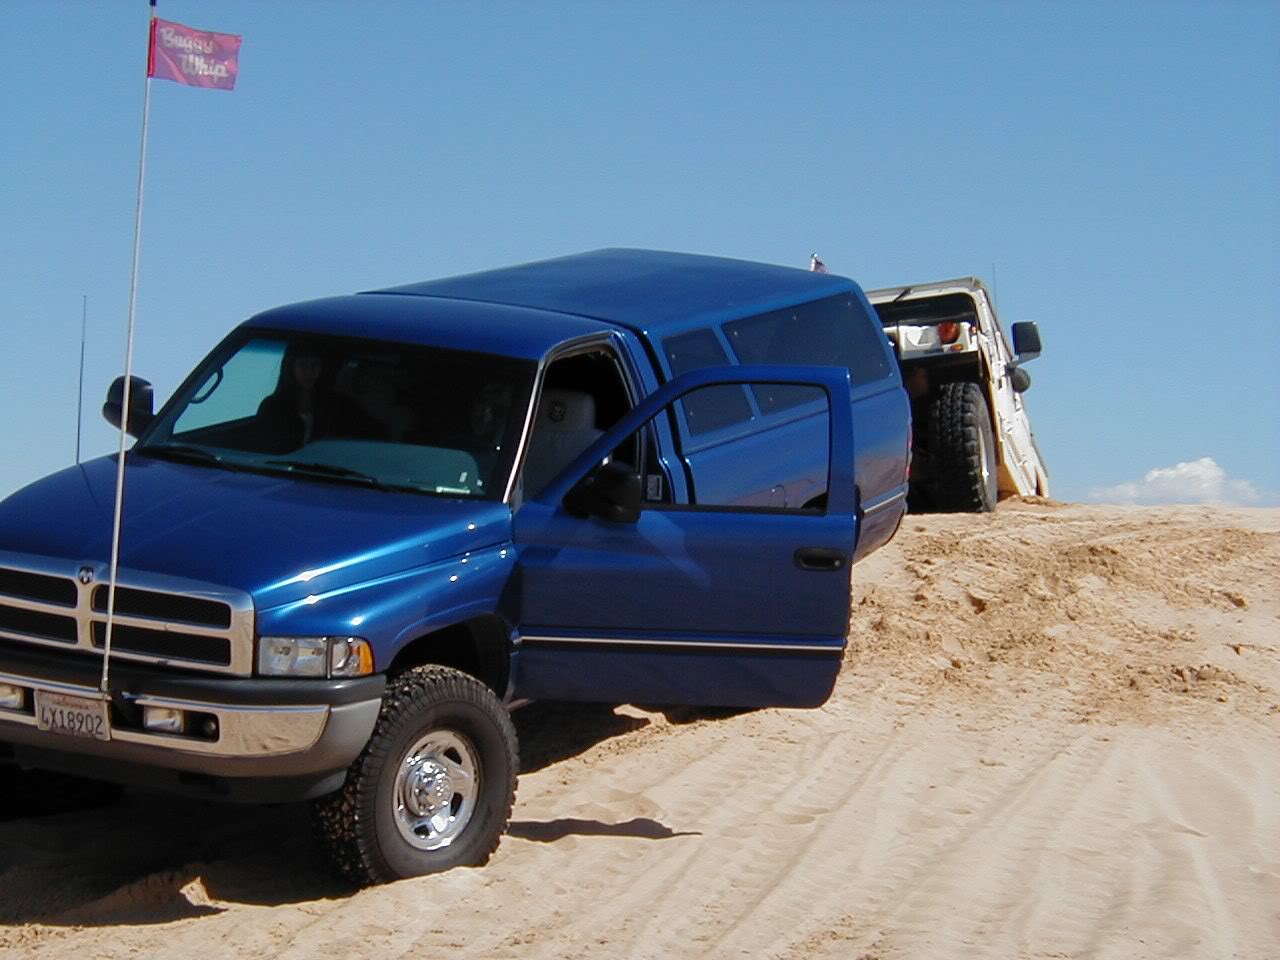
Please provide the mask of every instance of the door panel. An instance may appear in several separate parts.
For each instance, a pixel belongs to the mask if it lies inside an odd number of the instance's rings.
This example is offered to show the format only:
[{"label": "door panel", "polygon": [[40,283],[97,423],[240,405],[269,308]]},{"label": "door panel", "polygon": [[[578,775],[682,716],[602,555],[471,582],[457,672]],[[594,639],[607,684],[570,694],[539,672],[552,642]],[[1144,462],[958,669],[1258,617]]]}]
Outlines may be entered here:
[{"label": "door panel", "polygon": [[564,494],[614,445],[688,391],[714,383],[808,383],[824,387],[831,411],[827,456],[832,464],[851,464],[852,430],[847,371],[828,368],[767,367],[706,369],[680,377],[646,401],[514,517],[518,560],[513,592],[521,637],[515,695],[529,698],[682,703],[743,706],[821,704],[829,694],[841,663],[848,615],[850,565],[856,541],[852,474],[832,473],[826,513],[691,505],[645,508],[635,524],[574,516],[561,506]]},{"label": "door panel", "polygon": [[1012,359],[1007,342],[994,312],[994,308],[988,299],[984,321],[984,341],[990,363],[989,403],[995,420],[996,439],[1000,458],[1014,486],[1014,493],[1034,492],[1035,486],[1034,476],[1028,471],[1028,438],[1027,421],[1019,395],[1013,390],[1009,374]]}]

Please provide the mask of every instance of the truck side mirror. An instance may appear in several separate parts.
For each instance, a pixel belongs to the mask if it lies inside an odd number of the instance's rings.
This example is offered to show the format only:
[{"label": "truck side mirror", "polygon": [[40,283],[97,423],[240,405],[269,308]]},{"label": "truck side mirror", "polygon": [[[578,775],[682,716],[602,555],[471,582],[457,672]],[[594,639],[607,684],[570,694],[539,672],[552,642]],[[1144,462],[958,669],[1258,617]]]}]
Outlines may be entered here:
[{"label": "truck side mirror", "polygon": [[595,468],[565,495],[564,506],[570,512],[579,516],[596,516],[609,521],[621,523],[635,523],[639,520],[642,497],[642,482],[639,474],[629,465],[614,459]]},{"label": "truck side mirror", "polygon": [[1015,353],[1019,363],[1025,362],[1035,358],[1040,355],[1042,349],[1040,337],[1036,323],[1032,321],[1024,321],[1011,325]]},{"label": "truck side mirror", "polygon": [[150,382],[135,376],[130,378],[130,401],[128,415],[124,416],[123,405],[125,378],[121,376],[116,378],[109,387],[102,410],[104,418],[113,426],[119,428],[124,421],[126,433],[136,438],[149,426],[154,416],[154,402],[153,389]]},{"label": "truck side mirror", "polygon": [[1021,394],[1030,388],[1032,380],[1028,372],[1019,365],[1011,368],[1009,375],[1012,388],[1015,392]]}]

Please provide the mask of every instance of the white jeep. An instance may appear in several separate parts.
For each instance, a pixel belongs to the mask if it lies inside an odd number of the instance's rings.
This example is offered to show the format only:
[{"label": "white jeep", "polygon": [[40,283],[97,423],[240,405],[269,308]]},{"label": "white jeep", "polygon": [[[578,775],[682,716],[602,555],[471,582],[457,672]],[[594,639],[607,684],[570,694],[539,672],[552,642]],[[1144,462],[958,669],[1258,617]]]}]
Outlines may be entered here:
[{"label": "white jeep", "polygon": [[913,409],[913,459],[909,499],[913,510],[988,512],[999,498],[1017,495],[1048,496],[1048,472],[1035,441],[1022,395],[1030,386],[1030,376],[1021,366],[1041,353],[1040,337],[1034,321],[1012,324],[1012,350],[997,319],[991,294],[980,279],[966,278],[867,291],[896,352]]}]

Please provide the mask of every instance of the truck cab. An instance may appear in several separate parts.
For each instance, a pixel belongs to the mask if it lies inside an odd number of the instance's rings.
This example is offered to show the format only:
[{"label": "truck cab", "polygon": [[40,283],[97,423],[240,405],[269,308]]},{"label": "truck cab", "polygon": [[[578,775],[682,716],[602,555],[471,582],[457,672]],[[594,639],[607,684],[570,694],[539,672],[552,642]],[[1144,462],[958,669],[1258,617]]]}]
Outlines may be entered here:
[{"label": "truck cab", "polygon": [[[105,456],[42,479],[0,503],[0,761],[230,800],[311,800],[318,833],[337,870],[359,884],[485,862],[509,819],[519,758],[507,708],[531,699],[814,708],[827,700],[840,668],[849,624],[850,565],[891,537],[905,509],[908,405],[888,344],[856,283],[770,265],[650,251],[612,250],[265,310],[231,332],[155,412],[147,382],[112,384],[103,413],[137,439],[126,455],[118,565],[111,566],[116,459]],[[864,345],[830,366],[788,344],[796,324]]]}]

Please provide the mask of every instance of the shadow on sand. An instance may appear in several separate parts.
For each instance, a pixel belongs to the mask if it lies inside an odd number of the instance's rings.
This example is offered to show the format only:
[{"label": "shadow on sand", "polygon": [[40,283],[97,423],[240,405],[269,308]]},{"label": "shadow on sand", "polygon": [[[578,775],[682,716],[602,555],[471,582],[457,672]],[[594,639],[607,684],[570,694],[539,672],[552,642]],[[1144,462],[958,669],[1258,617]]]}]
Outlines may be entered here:
[{"label": "shadow on sand", "polygon": [[507,832],[512,836],[538,842],[555,842],[569,836],[602,836],[660,840],[683,836],[701,836],[700,831],[675,831],[658,821],[648,818],[637,818],[619,823],[605,823],[601,821],[572,818],[562,818],[550,821],[511,821]]},{"label": "shadow on sand", "polygon": [[[0,924],[102,925],[160,923],[221,913],[220,901],[261,905],[275,905],[350,896],[352,888],[333,877],[313,841],[307,805],[236,806],[55,779],[0,764]],[[512,714],[520,738],[523,774],[537,771],[579,754],[597,744],[648,725],[649,719],[624,715],[609,706],[538,703]],[[513,821],[512,835],[547,843],[570,835],[625,836],[660,839],[682,835],[656,821],[642,818],[615,825],[589,820],[561,819],[547,822]]]}]

